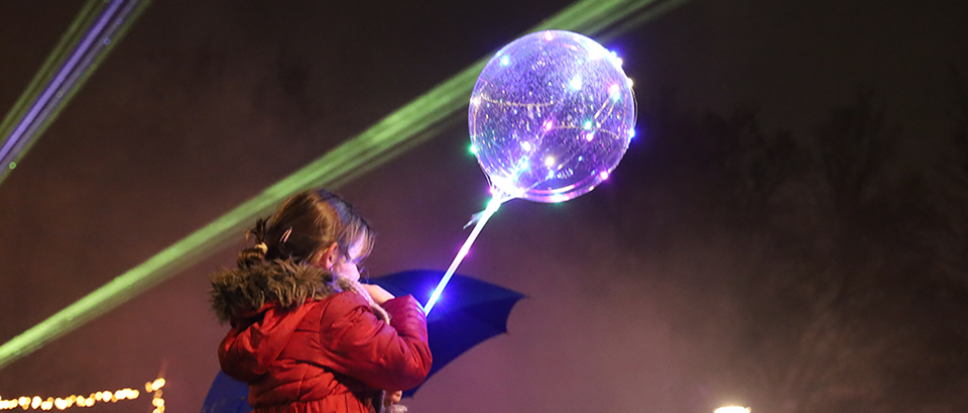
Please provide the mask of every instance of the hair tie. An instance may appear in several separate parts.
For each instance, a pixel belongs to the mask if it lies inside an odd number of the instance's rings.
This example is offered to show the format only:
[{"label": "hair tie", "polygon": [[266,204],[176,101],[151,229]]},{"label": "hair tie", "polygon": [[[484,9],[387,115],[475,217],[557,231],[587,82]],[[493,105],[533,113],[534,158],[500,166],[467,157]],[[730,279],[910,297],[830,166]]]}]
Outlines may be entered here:
[{"label": "hair tie", "polygon": [[260,250],[264,256],[268,251],[268,248],[266,244],[263,242],[262,242],[255,245],[254,248]]},{"label": "hair tie", "polygon": [[292,232],[292,227],[289,227],[280,238],[280,243],[285,243],[288,239]]}]

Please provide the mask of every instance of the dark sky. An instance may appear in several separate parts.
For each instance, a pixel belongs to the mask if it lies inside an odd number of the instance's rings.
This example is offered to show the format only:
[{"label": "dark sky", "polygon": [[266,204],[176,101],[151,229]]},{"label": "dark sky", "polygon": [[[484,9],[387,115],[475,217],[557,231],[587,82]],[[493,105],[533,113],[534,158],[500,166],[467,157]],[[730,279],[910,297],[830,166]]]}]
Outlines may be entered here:
[{"label": "dark sky", "polygon": [[[0,342],[12,338],[262,190],[570,3],[566,1],[286,2],[190,1],[156,0],[0,188]],[[529,295],[513,310],[507,334],[475,348],[433,377],[409,403],[414,412],[633,411],[707,412],[725,402],[745,403],[742,395],[721,394],[708,384],[689,381],[694,371],[723,362],[707,343],[730,334],[730,319],[704,320],[706,313],[729,314],[723,297],[706,287],[729,259],[697,240],[682,240],[661,259],[651,260],[595,224],[594,192],[559,206],[513,201],[493,218],[460,271]],[[917,163],[931,161],[942,150],[934,137],[945,133],[956,99],[950,67],[968,71],[968,13],[962,2],[937,0],[919,2],[846,0],[792,1],[756,0],[692,0],[651,22],[624,33],[606,45],[621,52],[642,108],[666,102],[655,97],[670,92],[683,109],[728,112],[745,101],[757,103],[766,129],[808,130],[834,106],[852,100],[859,88],[871,87]],[[214,348],[225,332],[206,307],[207,272],[235,261],[228,248],[95,321],[0,370],[0,396],[77,394],[142,385],[165,366],[169,411],[197,411],[218,368]],[[486,180],[467,150],[467,128],[460,122],[438,137],[339,190],[375,223],[381,235],[368,268],[375,275],[413,268],[445,268],[466,234],[461,227],[485,202]],[[6,114],[83,3],[76,1],[0,2],[0,111]],[[702,333],[678,331],[673,320],[693,320]],[[640,134],[648,138],[648,124],[639,123]],[[645,150],[638,140],[629,151]]]}]

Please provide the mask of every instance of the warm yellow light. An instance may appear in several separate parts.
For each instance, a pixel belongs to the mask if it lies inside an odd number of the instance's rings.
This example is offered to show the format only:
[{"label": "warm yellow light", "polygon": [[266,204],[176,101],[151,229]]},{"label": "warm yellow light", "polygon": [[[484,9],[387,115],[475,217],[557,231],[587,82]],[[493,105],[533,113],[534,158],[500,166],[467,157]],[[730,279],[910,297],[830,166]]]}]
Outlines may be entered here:
[{"label": "warm yellow light", "polygon": [[725,406],[719,408],[714,411],[714,413],[750,413],[750,409],[745,407],[735,406]]},{"label": "warm yellow light", "polygon": [[[18,398],[10,399],[0,398],[0,410],[10,410],[18,408],[49,411],[55,408],[59,410],[65,410],[73,406],[82,407],[90,407],[99,402],[110,402],[115,403],[120,400],[132,400],[139,397],[140,391],[129,388],[124,388],[113,392],[104,390],[92,393],[87,396],[73,395],[63,398],[48,397],[44,399],[39,396],[22,396]],[[157,407],[161,405],[162,412],[164,409],[161,388],[165,385],[165,381],[162,377],[146,384],[150,390],[155,388],[153,406]]]},{"label": "warm yellow light", "polygon": [[164,378],[159,378],[150,384],[150,390],[148,391],[156,391],[164,386],[166,382]]}]

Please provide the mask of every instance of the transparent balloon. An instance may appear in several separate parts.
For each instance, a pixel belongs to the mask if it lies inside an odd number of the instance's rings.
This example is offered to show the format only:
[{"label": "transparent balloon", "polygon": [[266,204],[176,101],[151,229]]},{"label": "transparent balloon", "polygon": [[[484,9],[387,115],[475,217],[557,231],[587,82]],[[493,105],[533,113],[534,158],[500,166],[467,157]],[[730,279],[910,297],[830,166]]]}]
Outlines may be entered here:
[{"label": "transparent balloon", "polygon": [[522,198],[543,202],[563,202],[589,192],[607,178],[620,161],[635,133],[636,105],[630,81],[621,68],[621,60],[592,39],[568,31],[542,31],[519,38],[501,49],[485,66],[470,97],[469,125],[473,151],[493,188],[510,198]]}]

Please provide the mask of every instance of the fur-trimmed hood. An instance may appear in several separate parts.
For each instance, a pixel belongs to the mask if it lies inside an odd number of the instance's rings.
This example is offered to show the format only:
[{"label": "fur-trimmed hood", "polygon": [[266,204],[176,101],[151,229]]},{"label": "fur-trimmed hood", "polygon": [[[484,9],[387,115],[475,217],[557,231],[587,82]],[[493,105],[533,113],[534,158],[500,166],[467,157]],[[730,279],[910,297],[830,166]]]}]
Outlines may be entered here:
[{"label": "fur-trimmed hood", "polygon": [[310,298],[321,299],[332,294],[353,289],[350,281],[334,276],[322,269],[304,264],[297,264],[287,261],[275,260],[258,264],[250,267],[233,269],[225,268],[210,275],[211,285],[210,295],[212,308],[221,323],[226,323],[260,310],[266,303],[274,303],[283,308],[290,308],[300,305]]}]

